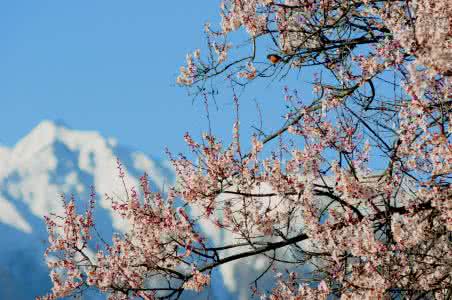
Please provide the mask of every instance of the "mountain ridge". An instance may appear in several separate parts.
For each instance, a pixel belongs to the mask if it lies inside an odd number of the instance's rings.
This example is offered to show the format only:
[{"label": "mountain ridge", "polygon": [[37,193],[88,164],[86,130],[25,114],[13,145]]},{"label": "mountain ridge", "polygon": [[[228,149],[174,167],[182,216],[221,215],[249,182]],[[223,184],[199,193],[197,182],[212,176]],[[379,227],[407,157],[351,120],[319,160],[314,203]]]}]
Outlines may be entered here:
[{"label": "mountain ridge", "polygon": [[[172,182],[172,172],[168,163],[151,158],[144,153],[121,145],[113,138],[107,138],[95,131],[80,131],[71,129],[63,123],[46,120],[40,123],[28,134],[11,147],[0,146],[0,235],[2,240],[0,250],[0,299],[33,299],[38,295],[46,294],[51,288],[48,272],[43,255],[46,245],[47,235],[43,216],[52,213],[58,214],[63,210],[60,196],[73,194],[80,206],[86,205],[89,198],[90,186],[94,185],[97,193],[96,228],[104,237],[111,237],[114,231],[121,231],[124,225],[119,218],[115,218],[108,201],[102,196],[106,193],[121,195],[124,191],[117,175],[116,158],[120,160],[124,167],[128,186],[139,186],[139,177],[146,172],[149,176],[151,186],[155,190]],[[91,295],[89,299],[105,298]]]},{"label": "mountain ridge", "polygon": [[[125,226],[121,218],[115,217],[111,209],[111,203],[104,197],[105,193],[119,197],[124,196],[123,186],[118,174],[116,162],[118,157],[124,168],[127,187],[139,187],[140,183],[139,178],[147,172],[152,190],[163,191],[174,182],[174,173],[168,161],[153,158],[145,153],[123,145],[113,138],[104,137],[98,131],[85,131],[72,129],[64,123],[45,120],[11,147],[0,146],[0,299],[28,300],[48,293],[51,288],[49,273],[44,257],[44,252],[47,245],[47,234],[43,216],[53,213],[58,214],[62,212],[61,195],[73,195],[76,199],[77,206],[83,209],[87,206],[90,196],[90,187],[94,185],[97,195],[95,213],[96,229],[105,240],[109,241],[115,232],[124,230]],[[261,267],[256,268],[256,259],[247,262],[243,261],[225,266],[213,272],[212,286],[201,294],[190,292],[185,293],[183,299],[210,299],[214,300],[233,299],[248,299],[249,293],[248,278],[258,273]],[[206,226],[202,227],[206,236],[219,243],[226,238],[224,233]],[[93,300],[106,299],[105,295],[92,291],[81,299]]]}]

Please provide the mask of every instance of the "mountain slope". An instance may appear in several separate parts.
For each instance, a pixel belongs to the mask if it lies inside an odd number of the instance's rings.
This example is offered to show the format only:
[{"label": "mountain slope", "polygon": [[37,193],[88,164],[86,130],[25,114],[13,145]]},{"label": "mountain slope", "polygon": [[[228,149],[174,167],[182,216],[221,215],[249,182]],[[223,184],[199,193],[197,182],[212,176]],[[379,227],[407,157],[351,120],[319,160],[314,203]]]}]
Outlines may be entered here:
[{"label": "mountain slope", "polygon": [[[44,215],[61,212],[61,194],[74,195],[82,207],[89,200],[90,186],[94,185],[98,195],[111,194],[123,195],[123,191],[117,175],[116,162],[117,157],[121,160],[126,170],[128,185],[138,186],[138,179],[144,172],[148,173],[152,188],[161,188],[169,183],[172,177],[170,168],[164,163],[151,159],[142,153],[122,147],[113,139],[106,139],[94,132],[72,130],[63,125],[44,120],[12,148],[0,147],[0,299],[33,299],[37,295],[44,295],[51,287],[43,255],[47,236],[43,220]],[[120,231],[121,225],[117,218],[113,218],[108,203],[103,197],[99,197],[96,212],[96,227],[104,237],[110,237],[113,231]]]},{"label": "mountain slope", "polygon": [[[48,121],[43,121],[12,148],[0,146],[0,300],[28,300],[49,292],[51,288],[48,270],[43,255],[47,242],[47,233],[42,216],[62,212],[61,195],[74,195],[80,208],[85,208],[88,203],[91,185],[95,187],[98,197],[95,211],[96,229],[107,241],[115,231],[120,231],[123,225],[119,218],[113,217],[109,202],[102,196],[106,193],[120,197],[124,195],[123,187],[118,177],[116,158],[120,159],[124,167],[128,186],[139,186],[139,178],[145,171],[149,176],[151,187],[155,190],[161,190],[174,181],[172,171],[167,163],[150,158],[143,153],[126,148],[111,138],[105,138],[95,131],[81,131],[73,130],[64,125]],[[182,299],[222,299],[248,299],[250,295],[249,285],[267,266],[262,257],[253,257],[222,266],[219,270],[214,271],[210,289],[201,295],[187,292]],[[200,224],[206,235],[214,245],[222,245],[226,240],[229,244],[234,241],[234,237],[227,233],[214,228],[209,224]],[[92,293],[82,299],[105,299],[104,295]],[[226,251],[223,255],[232,255],[232,251]],[[271,276],[265,280],[274,281]]]}]

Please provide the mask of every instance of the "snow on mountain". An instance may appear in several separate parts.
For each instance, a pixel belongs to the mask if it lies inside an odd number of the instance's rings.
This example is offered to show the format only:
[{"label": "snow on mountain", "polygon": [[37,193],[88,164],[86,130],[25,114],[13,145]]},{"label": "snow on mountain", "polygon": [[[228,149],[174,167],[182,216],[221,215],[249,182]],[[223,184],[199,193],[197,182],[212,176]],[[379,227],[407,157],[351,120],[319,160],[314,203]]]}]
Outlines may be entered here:
[{"label": "snow on mountain", "polygon": [[[28,300],[47,293],[51,287],[48,271],[43,254],[46,247],[47,234],[43,219],[44,215],[61,212],[62,208],[60,195],[74,195],[79,206],[84,207],[88,204],[91,185],[95,187],[98,198],[98,204],[95,211],[96,229],[104,238],[109,239],[115,231],[120,231],[123,225],[120,220],[112,215],[109,202],[102,196],[106,193],[120,197],[124,195],[123,187],[118,176],[116,157],[120,159],[125,169],[128,186],[139,186],[139,178],[145,171],[149,176],[151,185],[154,190],[160,190],[174,181],[172,171],[168,163],[149,158],[143,153],[121,146],[115,139],[105,138],[95,131],[81,131],[73,130],[62,124],[49,121],[43,121],[12,148],[0,146],[0,300]],[[262,257],[254,257],[225,265],[214,271],[211,288],[201,295],[189,292],[183,299],[248,299],[250,294],[249,284],[267,267],[268,262]],[[214,245],[234,242],[235,236],[214,228],[211,224],[203,223],[201,227]],[[82,299],[105,299],[104,295],[90,294]],[[264,281],[273,283],[273,276],[269,274]],[[225,256],[235,254],[233,250],[224,252]]]},{"label": "snow on mountain", "polygon": [[[138,179],[145,171],[149,175],[151,184],[155,190],[171,183],[172,171],[166,163],[152,159],[142,153],[121,146],[113,139],[106,139],[96,132],[72,130],[63,125],[48,121],[43,121],[12,148],[0,146],[0,299],[33,299],[37,295],[42,295],[49,291],[50,285],[47,268],[44,262],[43,253],[47,236],[42,217],[52,212],[57,213],[62,210],[60,195],[74,195],[82,207],[89,200],[90,186],[94,185],[98,195],[125,195],[117,175],[116,158],[120,159],[126,169],[127,185],[138,186]],[[98,199],[100,204],[96,212],[96,225],[101,234],[107,237],[111,236],[112,232],[120,230],[122,224],[112,216],[109,204],[103,196]]]}]

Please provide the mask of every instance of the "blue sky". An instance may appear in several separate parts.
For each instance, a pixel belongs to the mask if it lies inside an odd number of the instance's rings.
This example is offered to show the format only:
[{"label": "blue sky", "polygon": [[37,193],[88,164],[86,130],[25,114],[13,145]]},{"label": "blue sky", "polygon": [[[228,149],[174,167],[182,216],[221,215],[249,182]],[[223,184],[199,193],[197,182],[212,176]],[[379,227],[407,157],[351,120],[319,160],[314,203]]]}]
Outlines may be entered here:
[{"label": "blue sky", "polygon": [[[196,135],[207,128],[203,104],[193,102],[185,90],[174,85],[179,68],[184,62],[186,53],[204,45],[203,24],[208,21],[215,25],[219,22],[219,1],[205,0],[173,2],[141,0],[127,1],[105,0],[51,1],[46,0],[34,1],[0,1],[0,125],[1,131],[0,144],[11,146],[44,119],[63,121],[74,129],[96,130],[107,136],[116,137],[120,142],[158,157],[164,157],[163,149],[167,146],[175,152],[184,151],[183,134],[188,130]],[[279,112],[275,114],[275,109],[281,109],[283,82],[269,85],[265,84],[251,90],[259,93],[249,93],[241,98],[242,115],[257,124],[255,97],[270,114],[264,114],[264,125],[282,124]],[[219,110],[211,116],[214,131],[226,138],[232,130],[231,96],[218,98]],[[252,124],[247,122],[246,129],[250,129]]]},{"label": "blue sky", "polygon": [[217,6],[216,1],[200,0],[198,6],[193,6],[192,1],[177,1],[177,5],[164,1],[19,1],[0,1],[0,79],[1,83],[0,96],[0,144],[12,145],[43,119],[61,120],[75,129],[95,129],[106,135],[117,137],[122,143],[140,148],[150,153],[158,151],[164,146],[180,147],[179,140],[185,130],[196,126],[199,120],[196,106],[193,106],[184,89],[175,87],[174,82],[179,67],[184,61],[185,54],[203,42],[202,26],[205,21],[216,16]]}]

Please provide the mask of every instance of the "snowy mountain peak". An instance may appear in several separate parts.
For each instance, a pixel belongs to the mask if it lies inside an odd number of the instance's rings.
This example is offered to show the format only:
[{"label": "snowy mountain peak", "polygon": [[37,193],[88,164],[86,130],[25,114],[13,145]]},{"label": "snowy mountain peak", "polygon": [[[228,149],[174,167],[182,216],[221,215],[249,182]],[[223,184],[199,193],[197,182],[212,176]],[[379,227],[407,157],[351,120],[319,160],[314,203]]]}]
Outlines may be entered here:
[{"label": "snowy mountain peak", "polygon": [[0,235],[2,239],[0,250],[0,299],[32,299],[37,295],[41,295],[49,290],[48,270],[43,261],[43,253],[47,237],[43,216],[52,213],[60,213],[62,209],[60,196],[73,194],[81,208],[86,207],[90,192],[90,186],[94,186],[99,197],[96,212],[96,229],[105,237],[111,237],[113,232],[123,229],[122,221],[110,210],[110,203],[104,197],[105,193],[121,197],[125,194],[119,180],[116,165],[116,158],[120,159],[125,169],[128,186],[139,187],[139,178],[145,172],[149,174],[150,183],[154,190],[158,189],[171,183],[173,175],[166,162],[153,159],[141,152],[122,146],[114,138],[106,138],[95,131],[81,131],[72,129],[63,123],[46,120],[40,123],[13,147],[0,146]]},{"label": "snowy mountain peak", "polygon": [[[38,295],[45,295],[51,288],[48,271],[43,255],[46,245],[47,235],[43,217],[52,213],[61,214],[62,206],[60,198],[61,194],[74,195],[78,206],[82,209],[88,205],[90,186],[94,186],[98,197],[95,212],[96,230],[105,240],[111,238],[114,232],[120,231],[125,227],[120,218],[111,209],[111,205],[104,196],[105,192],[119,199],[124,199],[125,192],[119,178],[116,163],[117,158],[121,159],[126,175],[126,184],[130,187],[139,187],[139,178],[145,171],[149,176],[152,190],[160,190],[173,183],[173,172],[167,162],[153,159],[143,153],[123,146],[114,139],[104,137],[96,131],[85,131],[75,130],[60,122],[43,121],[13,147],[0,147],[0,234],[1,238],[0,257],[0,299],[15,299],[22,300],[33,299]],[[226,284],[220,288],[223,299],[241,298],[246,299],[249,291],[248,285],[240,289],[236,283],[241,281],[235,279],[237,275],[247,279],[259,263],[252,261],[247,264],[234,264],[224,269],[217,276],[223,276]],[[225,235],[217,230],[211,230],[210,223],[202,227],[213,241],[225,239]],[[89,296],[82,298],[93,300],[106,299],[101,296]],[[184,299],[199,299],[195,294]],[[236,295],[228,296],[227,288]],[[215,280],[217,287],[222,281]]]},{"label": "snowy mountain peak", "polygon": [[99,133],[92,131],[78,131],[70,129],[65,124],[47,120],[40,123],[26,136],[15,145],[13,152],[14,157],[23,161],[31,158],[35,154],[47,147],[58,142],[65,144],[72,149],[77,148],[77,146],[85,145],[88,147],[91,145],[101,145],[106,143]]},{"label": "snowy mountain peak", "polygon": [[[61,211],[60,194],[71,194],[86,196],[92,184],[100,195],[107,193],[119,193],[117,187],[122,186],[118,183],[116,163],[118,157],[124,164],[130,185],[138,185],[138,179],[145,171],[149,174],[153,187],[160,187],[170,181],[171,171],[165,164],[154,160],[140,152],[131,150],[118,144],[115,139],[102,137],[97,131],[80,131],[69,129],[66,125],[50,121],[43,121],[26,136],[10,149],[5,147],[0,148],[0,210],[0,222],[29,233],[32,227],[23,215],[23,210],[27,209],[34,216],[40,218],[50,212],[56,212]],[[101,206],[107,210],[110,204],[100,198]]]},{"label": "snowy mountain peak", "polygon": [[32,153],[40,150],[35,147],[43,147],[51,143],[56,139],[57,135],[57,131],[59,130],[58,126],[54,123],[50,121],[43,121],[36,126],[30,133],[18,142],[14,148],[16,153],[18,154]]}]

